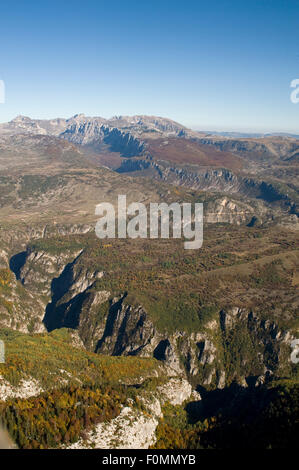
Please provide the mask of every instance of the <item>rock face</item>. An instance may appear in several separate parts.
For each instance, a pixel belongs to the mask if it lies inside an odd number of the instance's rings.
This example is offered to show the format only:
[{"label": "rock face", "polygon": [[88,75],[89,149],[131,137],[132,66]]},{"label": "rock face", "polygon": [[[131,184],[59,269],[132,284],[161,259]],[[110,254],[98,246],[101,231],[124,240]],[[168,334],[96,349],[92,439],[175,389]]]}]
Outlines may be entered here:
[{"label": "rock face", "polygon": [[[117,171],[120,173],[131,173],[138,174],[138,172],[177,186],[182,186],[203,191],[230,194],[229,198],[234,198],[234,195],[240,195],[246,198],[245,202],[246,212],[256,212],[262,217],[267,215],[268,220],[271,215],[269,212],[269,203],[276,209],[279,208],[288,213],[298,214],[298,193],[291,188],[286,188],[259,178],[245,176],[241,174],[237,174],[228,169],[219,169],[203,168],[193,165],[175,165],[171,163],[163,161],[157,161],[147,156],[146,158],[130,159],[124,159]],[[231,207],[231,215],[234,215],[235,208]]]},{"label": "rock face", "polygon": [[140,306],[135,307],[128,305],[124,297],[119,300],[115,299],[111,302],[103,335],[98,341],[96,350],[100,353],[115,355],[144,355],[153,348],[152,342],[155,337],[156,333],[153,325],[150,321],[144,309]]},{"label": "rock face", "polygon": [[218,198],[213,201],[208,202],[205,207],[205,222],[210,223],[228,223],[240,225],[249,222],[254,217],[255,211],[252,205],[233,200],[232,198],[225,197],[223,198]]},{"label": "rock face", "polygon": [[158,419],[163,417],[161,406],[167,402],[173,405],[180,405],[192,396],[192,387],[186,380],[179,378],[172,378],[162,386],[157,387],[156,391],[150,394],[143,394],[140,398],[145,408],[145,412],[138,410],[132,406],[133,402],[129,400],[128,406],[124,406],[119,416],[109,422],[98,424],[92,432],[89,432],[84,440],[82,439],[69,447],[73,449],[84,448],[119,449],[147,449],[156,442],[156,429],[158,425]]},{"label": "rock face", "polygon": [[[50,298],[51,293],[51,282],[48,281],[53,276],[60,275],[69,260],[73,259],[74,253],[72,252],[67,252],[56,254],[50,254],[44,251],[31,251],[31,250],[26,253],[26,262],[20,270],[19,277],[23,285],[34,291],[37,291]],[[78,251],[77,256],[80,255]],[[33,265],[35,269],[32,269]]]},{"label": "rock face", "polygon": [[128,131],[109,126],[100,122],[92,120],[81,123],[76,122],[71,125],[60,136],[71,142],[82,145],[86,145],[101,149],[105,145],[109,147],[110,151],[115,152],[119,152],[122,156],[127,157],[133,156],[141,154],[144,149],[144,143],[136,138]]},{"label": "rock face", "polygon": [[68,119],[38,120],[23,116],[18,116],[8,123],[0,124],[0,135],[19,135],[24,134],[58,136],[71,142],[82,145],[87,145],[97,147],[107,144],[112,151],[121,152],[125,156],[138,155],[144,148],[144,144],[141,137],[144,133],[149,137],[152,133],[156,138],[156,134],[166,136],[196,135],[196,133],[169,119],[152,116],[115,116],[110,119],[106,119],[99,117],[88,117],[83,114],[78,114]]},{"label": "rock face", "polygon": [[72,449],[97,448],[102,449],[147,449],[156,442],[155,432],[158,425],[158,417],[154,415],[149,416],[134,410],[130,407],[124,407],[119,416],[110,422],[98,424],[93,432],[88,433],[85,440],[80,440],[67,448]]},{"label": "rock face", "polygon": [[[185,375],[193,386],[215,387],[222,388],[234,380],[244,385],[248,380],[252,382],[265,380],[272,374],[280,374],[289,367],[290,344],[292,337],[286,330],[279,329],[275,322],[265,321],[255,310],[235,308],[223,309],[219,308],[199,330],[190,334],[184,331],[168,333],[159,329],[151,316],[141,303],[134,302],[129,292],[122,292],[115,298],[110,289],[101,287],[106,274],[99,265],[97,269],[88,266],[80,261],[83,255],[81,250],[66,250],[57,254],[45,250],[27,249],[18,275],[28,295],[42,295],[39,310],[35,306],[34,319],[34,331],[49,330],[65,327],[76,330],[81,341],[85,348],[100,354],[117,355],[136,355],[144,357],[153,357],[164,362],[169,371],[169,375]],[[228,198],[214,200],[214,208],[225,208],[230,203]],[[18,328],[10,323],[8,315],[3,325]]]},{"label": "rock face", "polygon": [[[23,229],[16,229],[12,235],[9,231],[1,233],[2,247],[0,251],[0,280],[4,275],[6,287],[4,297],[0,297],[0,326],[12,328],[23,332],[36,333],[46,331],[43,321],[46,306],[51,299],[51,284],[54,278],[63,271],[67,263],[79,255],[80,250],[62,250],[58,253],[51,253],[46,250],[36,249],[31,246],[35,239],[45,239],[53,234],[60,236],[65,236],[71,234],[84,234],[94,228],[86,224],[62,225],[58,224],[54,226],[43,225],[37,226],[27,226]],[[13,246],[22,251],[12,251]],[[31,245],[27,245],[30,240]]]},{"label": "rock face", "polygon": [[[233,380],[241,384],[251,381],[264,381],[272,374],[280,374],[288,368],[291,341],[293,337],[285,330],[279,329],[275,322],[265,321],[256,313],[250,309],[232,308],[215,312],[212,317],[199,331],[189,334],[183,331],[170,334],[159,330],[151,317],[141,304],[132,302],[126,292],[118,297],[112,297],[110,291],[97,287],[97,281],[105,276],[105,272],[84,267],[80,263],[81,252],[72,253],[73,261],[69,252],[61,256],[51,256],[43,252],[29,252],[20,274],[25,286],[30,285],[35,292],[42,291],[48,300],[43,323],[49,331],[64,327],[75,329],[86,349],[102,354],[115,355],[135,355],[159,359],[168,367],[169,375],[185,375],[194,386],[198,385],[222,388]],[[55,269],[57,274],[53,277]]]},{"label": "rock face", "polygon": [[[191,383],[222,388],[226,385],[227,381],[235,380],[244,385],[249,377],[258,377],[281,372],[285,364],[286,358],[289,353],[290,335],[286,332],[280,331],[275,323],[265,323],[252,312],[236,309],[226,312],[220,311],[215,325],[211,331],[207,327],[204,332],[195,333],[190,336],[184,333],[165,336],[155,328],[142,306],[136,308],[117,302],[112,307],[113,322],[111,317],[107,317],[104,334],[97,344],[97,351],[105,354],[122,355],[139,355],[144,356],[153,355],[166,363],[170,370],[187,375]],[[233,357],[232,352],[233,348],[238,348],[239,354],[237,358]]]},{"label": "rock face", "polygon": [[171,378],[165,385],[158,387],[158,392],[162,393],[162,402],[168,402],[173,405],[180,405],[185,401],[190,398],[192,392],[192,388],[190,384],[187,380],[175,378]]},{"label": "rock face", "polygon": [[40,395],[43,391],[39,384],[36,380],[31,377],[27,377],[27,379],[23,379],[20,384],[16,387],[14,387],[1,376],[0,377],[0,400],[4,401],[10,398],[27,398],[32,396],[36,396]]},{"label": "rock face", "polygon": [[65,128],[67,121],[66,119],[61,119],[59,118],[51,120],[36,120],[29,117],[20,115],[15,118],[8,123],[2,124],[0,126],[0,134],[7,134],[11,135],[22,134],[26,133],[35,135],[59,135]]}]

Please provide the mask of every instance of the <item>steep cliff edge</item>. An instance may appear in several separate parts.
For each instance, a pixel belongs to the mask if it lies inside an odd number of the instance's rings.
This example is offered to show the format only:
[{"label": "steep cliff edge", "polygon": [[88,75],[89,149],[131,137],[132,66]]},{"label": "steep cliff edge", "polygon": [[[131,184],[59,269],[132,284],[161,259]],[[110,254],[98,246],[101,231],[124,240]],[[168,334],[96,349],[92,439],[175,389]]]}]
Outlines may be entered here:
[{"label": "steep cliff edge", "polygon": [[[110,274],[106,272],[105,266],[98,265],[96,270],[84,262],[86,254],[83,250],[64,251],[63,255],[30,250],[20,274],[24,286],[32,292],[42,292],[48,302],[45,306],[45,314],[42,320],[48,331],[63,328],[71,328],[77,331],[82,343],[87,350],[111,356],[130,356],[153,357],[163,362],[169,370],[185,376],[195,386],[201,386],[209,388],[223,388],[235,381],[245,386],[249,383],[260,383],[268,380],[273,376],[280,376],[291,372],[290,353],[290,345],[295,336],[284,326],[280,326],[276,320],[267,318],[257,307],[240,307],[232,305],[223,308],[215,306],[210,308],[198,309],[198,314],[203,317],[193,326],[191,331],[183,327],[176,329],[161,326],[160,320],[153,316],[152,307],[149,309],[130,292],[130,288],[116,296],[114,287],[110,284]],[[170,303],[163,308],[173,309]],[[165,312],[171,319],[171,310]],[[180,314],[184,317],[184,306]]]}]

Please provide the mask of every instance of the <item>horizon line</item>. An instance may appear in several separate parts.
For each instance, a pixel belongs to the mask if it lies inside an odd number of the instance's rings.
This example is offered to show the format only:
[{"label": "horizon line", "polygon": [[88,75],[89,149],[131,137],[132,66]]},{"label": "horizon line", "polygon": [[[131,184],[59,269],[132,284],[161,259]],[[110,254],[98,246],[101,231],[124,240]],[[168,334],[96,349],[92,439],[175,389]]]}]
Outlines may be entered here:
[{"label": "horizon line", "polygon": [[218,125],[212,125],[186,124],[170,117],[163,116],[152,114],[114,114],[108,117],[106,117],[99,115],[89,115],[82,112],[74,113],[69,117],[56,116],[52,117],[32,117],[26,114],[18,114],[10,120],[2,120],[0,117],[0,124],[6,124],[12,121],[18,117],[25,117],[34,120],[48,121],[58,119],[63,119],[68,120],[76,116],[84,116],[87,118],[99,118],[107,120],[111,120],[114,118],[139,116],[154,117],[171,120],[187,128],[196,132],[214,133],[218,134],[225,133],[248,134],[257,134],[261,135],[274,134],[282,135],[291,134],[299,137],[299,129],[297,130],[284,129],[284,130],[279,129],[262,128],[264,129],[245,127],[222,127]]}]

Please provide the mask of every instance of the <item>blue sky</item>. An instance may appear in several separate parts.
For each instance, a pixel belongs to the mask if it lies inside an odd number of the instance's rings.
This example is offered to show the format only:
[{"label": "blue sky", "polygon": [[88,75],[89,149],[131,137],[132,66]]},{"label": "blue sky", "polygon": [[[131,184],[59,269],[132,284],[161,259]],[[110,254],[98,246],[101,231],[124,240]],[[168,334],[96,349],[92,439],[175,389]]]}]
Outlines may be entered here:
[{"label": "blue sky", "polygon": [[264,131],[287,131],[299,133],[299,106],[290,102],[290,82],[299,76],[299,0],[202,1],[150,0],[105,2],[100,0],[18,1],[0,3],[0,78],[6,83],[6,103],[0,105],[0,121],[4,122],[20,114],[38,118],[67,117],[77,113],[107,117],[114,115],[148,114],[168,117],[198,129]]}]

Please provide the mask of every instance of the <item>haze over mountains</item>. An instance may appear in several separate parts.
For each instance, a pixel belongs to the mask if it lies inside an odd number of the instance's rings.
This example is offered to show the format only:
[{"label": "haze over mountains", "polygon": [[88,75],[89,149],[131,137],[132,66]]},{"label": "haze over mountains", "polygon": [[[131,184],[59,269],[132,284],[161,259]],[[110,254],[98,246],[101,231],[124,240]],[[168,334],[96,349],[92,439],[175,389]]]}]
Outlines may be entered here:
[{"label": "haze over mountains", "polygon": [[246,138],[254,138],[269,137],[276,136],[285,137],[289,137],[297,139],[299,138],[299,134],[290,133],[284,132],[276,132],[270,133],[272,132],[261,133],[257,132],[225,131],[215,131],[210,130],[212,131],[206,131],[207,133],[215,135],[220,135],[225,137]]}]

